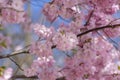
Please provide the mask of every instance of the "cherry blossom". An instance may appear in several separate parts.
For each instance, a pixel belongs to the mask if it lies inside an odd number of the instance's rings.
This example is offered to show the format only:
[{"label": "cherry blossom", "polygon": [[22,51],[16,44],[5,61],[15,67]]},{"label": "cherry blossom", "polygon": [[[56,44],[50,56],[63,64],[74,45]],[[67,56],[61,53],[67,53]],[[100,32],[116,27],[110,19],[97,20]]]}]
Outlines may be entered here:
[{"label": "cherry blossom", "polygon": [[37,75],[39,79],[44,80],[44,79],[47,80],[55,80],[57,76],[56,72],[57,74],[57,72],[54,66],[55,61],[54,60],[52,56],[48,56],[50,57],[40,57],[36,60],[34,60],[33,64],[32,64],[30,69],[25,70],[25,74],[27,77]]},{"label": "cherry blossom", "polygon": [[2,18],[5,22],[12,23],[19,23],[24,22],[25,18],[24,17],[25,13],[23,12],[19,12],[9,9],[3,9],[1,15],[2,13]]},{"label": "cherry blossom", "polygon": [[[76,36],[76,35],[71,32],[65,32],[61,30],[60,32],[59,30],[58,34],[57,32],[53,38],[53,42],[56,46],[58,49],[65,51],[66,50],[70,50],[76,47],[78,42],[78,40]],[[61,45],[62,45],[62,46],[61,47]]]},{"label": "cherry blossom", "polygon": [[54,28],[52,27],[48,28],[43,25],[35,24],[31,27],[35,27],[33,28],[36,34],[39,34],[37,35],[44,38],[48,38],[47,39],[52,37],[52,36],[54,33]]},{"label": "cherry blossom", "polygon": [[43,12],[47,17],[47,19],[51,21],[51,22],[55,20],[57,18],[58,14],[58,9],[56,4],[46,4],[44,7]]},{"label": "cherry blossom", "polygon": [[0,80],[9,80],[12,76],[13,69],[12,68],[8,68],[6,69],[5,69],[2,76],[0,76]]},{"label": "cherry blossom", "polygon": [[30,47],[30,51],[31,53],[36,55],[40,57],[44,57],[45,56],[46,57],[53,54],[52,53],[51,45],[46,42],[35,42],[37,43],[33,43]]},{"label": "cherry blossom", "polygon": [[[33,56],[33,60],[30,67],[28,64],[28,68],[24,68],[24,74],[26,77],[30,77],[37,76],[39,80],[56,80],[60,77],[66,78],[64,79],[67,80],[119,80],[120,78],[120,55],[119,48],[116,48],[112,42],[108,39],[115,38],[116,38],[120,36],[120,30],[119,26],[120,22],[119,19],[115,18],[113,15],[117,13],[119,15],[118,11],[120,10],[120,1],[118,0],[52,0],[48,2],[46,2],[42,10],[42,12],[47,20],[48,21],[49,21],[51,25],[49,26],[44,26],[47,24],[33,23],[32,24],[32,20],[30,18],[28,13],[24,11],[24,6],[25,2],[29,2],[29,0],[0,0],[0,24],[4,28],[3,26],[8,23],[13,24],[20,24],[23,26],[25,26],[24,30],[27,29],[27,31],[33,31],[38,38],[38,40],[31,42],[31,43],[28,48],[28,55],[32,55]],[[64,65],[60,66],[57,65],[54,56],[54,48],[55,48],[60,51],[62,51],[65,55],[65,57],[63,61]],[[8,37],[3,35],[4,31],[2,32],[1,30],[0,37],[0,51],[9,46],[10,46],[10,42],[8,38]],[[13,70],[10,68],[8,68],[2,71],[2,75],[0,75],[0,80],[9,80],[12,76]],[[55,22],[59,22],[58,19],[61,19],[61,17],[63,21],[67,21],[64,23],[60,22],[62,23],[56,25],[52,24]],[[9,56],[9,55],[1,57],[2,58],[6,58],[13,57],[15,55],[13,53],[13,56]],[[57,25],[60,28],[56,28]],[[114,25],[118,25],[118,26],[114,26]],[[108,26],[110,27],[105,27]]]}]

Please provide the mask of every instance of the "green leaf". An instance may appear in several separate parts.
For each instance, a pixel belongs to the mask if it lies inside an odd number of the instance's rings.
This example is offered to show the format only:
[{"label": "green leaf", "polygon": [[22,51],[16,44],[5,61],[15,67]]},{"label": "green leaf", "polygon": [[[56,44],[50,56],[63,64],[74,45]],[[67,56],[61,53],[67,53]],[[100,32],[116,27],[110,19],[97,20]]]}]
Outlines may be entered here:
[{"label": "green leaf", "polygon": [[2,41],[1,43],[0,41],[0,46],[1,46],[5,48],[7,48],[7,46],[5,42],[6,41]]},{"label": "green leaf", "polygon": [[77,49],[72,49],[72,53],[75,54],[77,53]]},{"label": "green leaf", "polygon": [[120,66],[118,66],[118,70],[120,70]]},{"label": "green leaf", "polygon": [[63,31],[60,31],[60,32],[63,36],[65,33],[64,29]]},{"label": "green leaf", "polygon": [[0,31],[4,29],[3,28],[1,24],[0,25]]},{"label": "green leaf", "polygon": [[0,69],[0,76],[2,76],[6,67],[5,66],[1,66]]},{"label": "green leaf", "polygon": [[6,69],[6,67],[5,66],[1,66],[0,68]]}]

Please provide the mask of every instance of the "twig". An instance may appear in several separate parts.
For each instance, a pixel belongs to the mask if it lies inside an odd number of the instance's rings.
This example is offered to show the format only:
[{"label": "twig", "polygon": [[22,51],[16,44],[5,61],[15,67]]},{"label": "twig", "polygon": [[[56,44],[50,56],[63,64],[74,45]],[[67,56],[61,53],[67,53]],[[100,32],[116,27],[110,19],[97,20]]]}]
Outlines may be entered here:
[{"label": "twig", "polygon": [[[95,31],[101,30],[107,28],[113,28],[120,27],[120,24],[116,24],[114,25],[108,25],[104,26],[91,29],[88,30],[77,35],[77,37],[79,37],[89,33]],[[51,48],[54,49],[52,48],[56,48],[56,45],[53,45]]]},{"label": "twig", "polygon": [[[107,28],[113,28],[120,27],[120,24],[117,24],[113,25],[108,25],[104,26],[91,29],[81,33],[76,36],[79,37],[89,33],[95,31],[101,30]],[[22,50],[20,51],[16,51],[11,54],[5,55],[0,55],[0,59],[7,58],[21,54],[28,54],[29,52],[29,50]],[[51,48],[54,49],[52,48],[56,48],[56,45],[53,45]]]},{"label": "twig", "polygon": [[79,37],[88,33],[95,31],[101,30],[107,28],[113,28],[120,27],[120,24],[116,24],[114,25],[108,25],[104,26],[91,29],[88,30],[77,35],[77,37]]},{"label": "twig", "polygon": [[23,50],[19,51],[16,51],[10,54],[6,55],[0,55],[0,59],[7,58],[18,55],[23,54],[28,54],[30,52],[27,50]]},{"label": "twig", "polygon": [[88,25],[91,18],[93,14],[94,10],[92,10],[89,15],[88,19],[84,25],[85,26],[87,26]]},{"label": "twig", "polygon": [[[28,78],[37,79],[39,78],[37,76],[27,77],[23,75],[15,75],[14,77],[13,75],[11,79],[13,79],[23,78],[30,79]],[[57,78],[56,80],[66,80],[65,77],[59,77],[61,78]]]},{"label": "twig", "polygon": [[24,71],[17,62],[13,60],[13,59],[9,57],[10,60],[15,63],[20,70]]},{"label": "twig", "polygon": [[24,12],[24,10],[21,10],[21,11],[11,7],[0,7],[0,9],[9,9],[13,10],[17,12]]},{"label": "twig", "polygon": [[[24,79],[22,78],[27,79],[31,78],[34,79],[38,79],[38,77],[37,76],[27,77],[23,75],[15,75],[14,77],[13,75],[11,79],[19,79],[17,78],[22,79],[20,78]],[[114,76],[119,76],[120,74],[115,73],[111,74],[106,74],[102,76],[111,76],[116,77]],[[55,79],[57,80],[66,80],[64,76],[62,77]]]},{"label": "twig", "polygon": [[38,77],[37,76],[27,77],[24,75],[15,75],[14,77],[13,75],[11,79],[23,78],[29,78],[38,79]]}]

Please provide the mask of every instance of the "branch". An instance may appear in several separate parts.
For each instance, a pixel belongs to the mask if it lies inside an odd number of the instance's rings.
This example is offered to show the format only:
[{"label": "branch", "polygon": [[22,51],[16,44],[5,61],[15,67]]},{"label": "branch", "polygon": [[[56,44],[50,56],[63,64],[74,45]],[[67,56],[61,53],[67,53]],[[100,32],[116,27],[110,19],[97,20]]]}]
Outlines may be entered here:
[{"label": "branch", "polygon": [[[104,26],[91,29],[81,33],[76,36],[79,37],[89,33],[95,31],[101,30],[107,28],[113,28],[120,27],[120,24],[117,24],[113,25],[108,25]],[[54,49],[52,48],[56,48],[56,45],[53,45],[51,48]],[[93,12],[92,11],[92,13],[93,13]]]},{"label": "branch", "polygon": [[18,68],[22,71],[24,71],[18,63],[13,59],[9,57],[10,60],[17,65]]},{"label": "branch", "polygon": [[30,52],[27,50],[19,50],[21,51],[17,51],[10,53],[12,54],[4,55],[0,55],[0,59],[7,58],[18,55],[23,54],[28,54]]},{"label": "branch", "polygon": [[[19,79],[17,78],[22,79],[20,78],[24,79],[22,78],[26,79],[30,79],[28,78],[34,79],[38,79],[38,77],[37,76],[27,77],[23,75],[15,75],[14,77],[13,75],[11,79]],[[114,74],[106,74],[102,76],[111,76],[116,77],[114,76],[119,76],[120,74],[116,73],[112,73]],[[60,77],[55,80],[66,80],[64,76],[62,77]]]},{"label": "branch", "polygon": [[[77,37],[79,37],[89,33],[95,31],[101,30],[107,28],[113,28],[120,27],[120,24],[117,24],[113,25],[108,25],[104,26],[91,29],[77,35]],[[4,58],[8,58],[16,55],[23,54],[28,54],[29,52],[28,48],[27,50],[24,50],[16,51],[11,54],[5,55],[6,56],[0,55],[0,59]],[[31,77],[27,77],[23,75],[16,75],[12,77],[12,79],[17,78],[34,78],[34,79],[39,77],[35,76]],[[61,78],[57,78],[56,80],[65,80],[65,77],[59,77]],[[52,48],[56,48],[56,45],[53,45],[51,48],[54,49]]]},{"label": "branch", "polygon": [[[34,79],[38,79],[38,77],[37,76],[27,77],[23,75],[15,75],[14,77],[13,75],[11,79],[15,79],[18,78],[16,79],[20,78],[19,79],[21,78],[24,79],[22,78],[26,79],[30,79],[28,78]],[[57,78],[56,80],[65,80],[65,77],[59,77],[61,78]]]},{"label": "branch", "polygon": [[95,31],[101,30],[107,28],[113,28],[120,27],[120,24],[117,24],[113,25],[108,25],[104,26],[91,29],[81,33],[76,36],[79,37],[88,33]]},{"label": "branch", "polygon": [[85,26],[87,26],[88,25],[91,18],[93,14],[94,10],[92,10],[89,15],[88,19],[84,25]]},{"label": "branch", "polygon": [[[101,30],[107,28],[113,28],[120,27],[120,24],[117,24],[113,25],[108,25],[104,26],[91,29],[81,33],[76,36],[79,37],[89,33],[95,31]],[[27,50],[19,50],[21,51],[16,51],[10,54],[6,55],[0,55],[0,59],[7,58],[21,54],[28,54],[30,52]],[[56,48],[56,45],[53,45],[51,48],[54,49],[52,48]]]},{"label": "branch", "polygon": [[24,10],[18,10],[14,8],[10,7],[0,7],[0,9],[9,9],[13,10],[17,12],[24,12]]},{"label": "branch", "polygon": [[37,76],[27,77],[23,75],[14,75],[16,76],[12,76],[11,79],[23,78],[28,78],[26,79],[30,78],[34,79],[38,79],[38,77]]}]

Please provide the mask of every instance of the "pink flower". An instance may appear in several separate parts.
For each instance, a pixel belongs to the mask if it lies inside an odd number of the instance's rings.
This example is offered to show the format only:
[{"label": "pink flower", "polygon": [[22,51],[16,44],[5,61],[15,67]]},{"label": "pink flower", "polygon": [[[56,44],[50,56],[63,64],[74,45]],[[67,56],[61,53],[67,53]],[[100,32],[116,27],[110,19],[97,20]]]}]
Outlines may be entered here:
[{"label": "pink flower", "polygon": [[58,8],[56,4],[49,4],[49,3],[45,5],[43,11],[43,12],[47,17],[48,20],[52,22],[58,17]]},{"label": "pink flower", "polygon": [[2,22],[15,23],[19,23],[24,22],[25,18],[24,17],[25,13],[23,12],[18,12],[14,10],[10,9],[2,9],[2,13],[1,11],[2,16],[2,20],[5,20]]},{"label": "pink flower", "polygon": [[65,51],[70,50],[76,47],[78,43],[78,39],[77,39],[76,35],[71,32],[65,32],[61,30],[60,32],[59,30],[58,34],[57,32],[53,38],[53,42],[56,46],[58,49]]},{"label": "pink flower", "polygon": [[32,76],[37,75],[39,79],[44,80],[56,80],[57,76],[56,78],[57,72],[54,65],[55,62],[52,56],[48,56],[50,57],[39,57],[36,61],[35,59],[31,66],[32,67],[25,70],[25,75],[28,77]]},{"label": "pink flower", "polygon": [[16,0],[18,1],[13,1],[12,5],[10,6],[13,8],[17,10],[23,11],[24,9],[24,4],[22,0]]},{"label": "pink flower", "polygon": [[52,53],[51,44],[46,42],[35,42],[37,43],[33,43],[30,47],[30,53],[33,54],[34,54],[39,57],[46,57],[50,55],[52,55]]},{"label": "pink flower", "polygon": [[4,69],[6,70],[4,71],[2,76],[0,76],[0,80],[9,80],[12,76],[13,71],[12,68],[6,68],[8,69]]},{"label": "pink flower", "polygon": [[46,26],[38,24],[33,24],[32,26],[34,30],[34,31],[38,36],[46,39],[50,39],[54,33],[54,28],[53,27],[47,28]]}]

